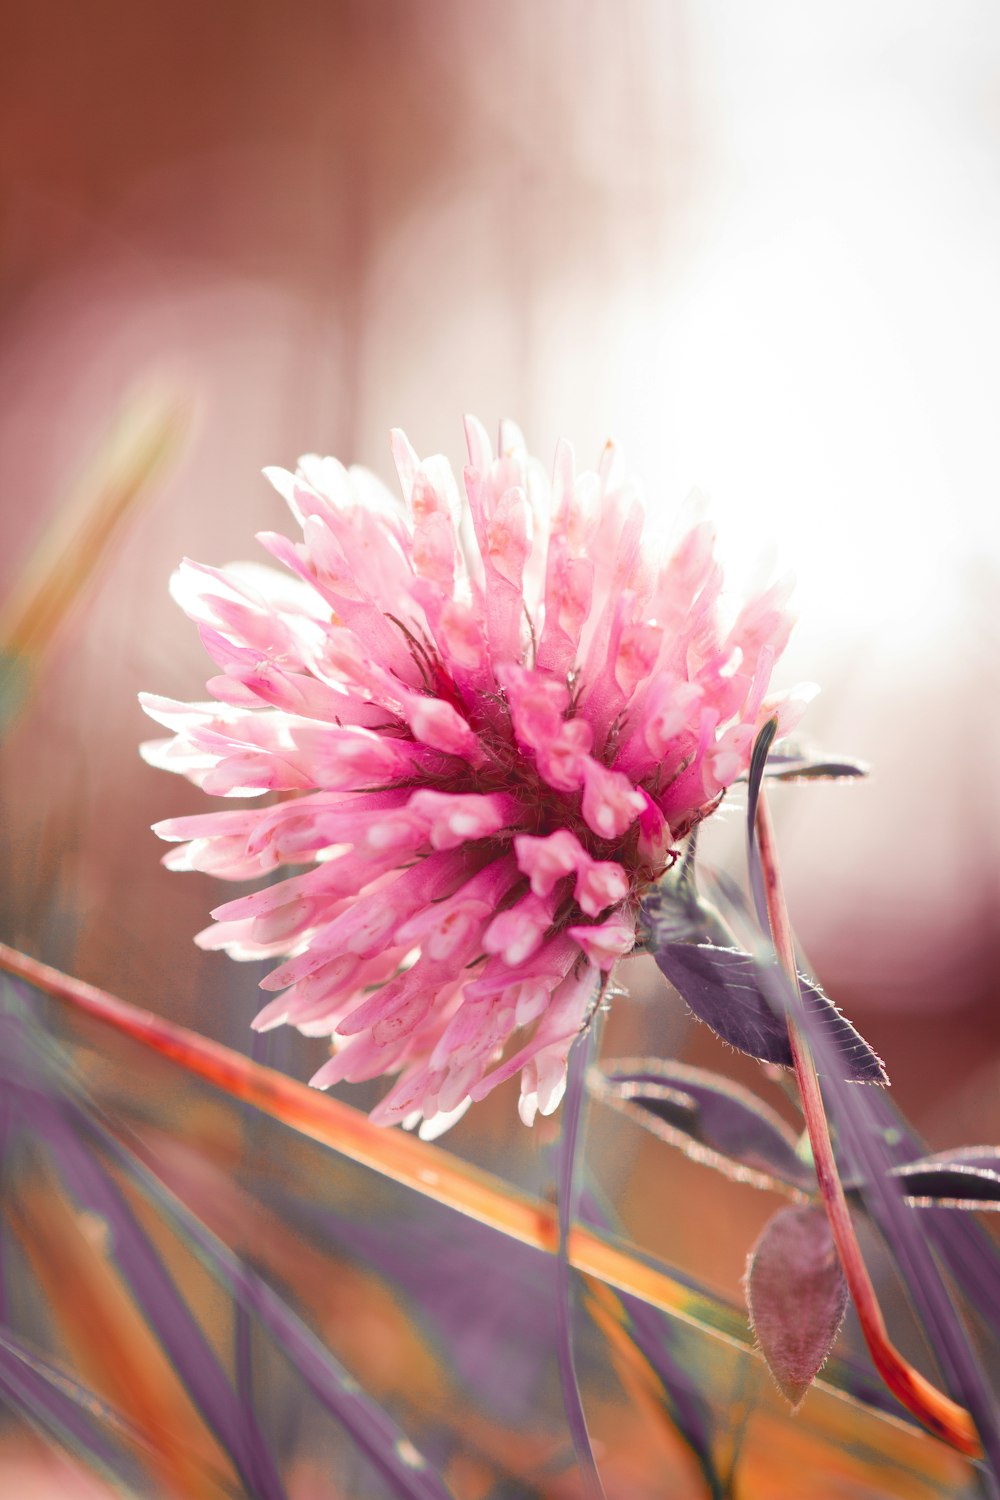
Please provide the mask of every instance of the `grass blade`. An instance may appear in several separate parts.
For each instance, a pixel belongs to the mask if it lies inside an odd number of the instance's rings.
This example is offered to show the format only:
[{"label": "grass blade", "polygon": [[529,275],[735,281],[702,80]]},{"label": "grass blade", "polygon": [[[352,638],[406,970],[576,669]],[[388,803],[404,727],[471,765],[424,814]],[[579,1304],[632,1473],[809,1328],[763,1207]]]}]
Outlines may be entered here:
[{"label": "grass blade", "polygon": [[591,1025],[574,1043],[569,1054],[566,1096],[563,1101],[558,1180],[558,1217],[559,1231],[556,1261],[558,1348],[559,1369],[567,1420],[586,1494],[589,1500],[605,1500],[605,1493],[593,1453],[575,1367],[573,1321],[574,1302],[572,1272],[568,1255],[569,1234],[576,1216],[579,1188],[578,1153],[581,1120],[586,1093],[585,1080],[597,1030],[596,1017]]},{"label": "grass blade", "polygon": [[139,1437],[110,1405],[30,1347],[6,1328],[0,1328],[0,1394],[5,1402],[27,1422],[106,1479],[128,1492],[139,1494],[142,1476],[134,1462],[108,1436],[109,1430],[134,1445]]}]

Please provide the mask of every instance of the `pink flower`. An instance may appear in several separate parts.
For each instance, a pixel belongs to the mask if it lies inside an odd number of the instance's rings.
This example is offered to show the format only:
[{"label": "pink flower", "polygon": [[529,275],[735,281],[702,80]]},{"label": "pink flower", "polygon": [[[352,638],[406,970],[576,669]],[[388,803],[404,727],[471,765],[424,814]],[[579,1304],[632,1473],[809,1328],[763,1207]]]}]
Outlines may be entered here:
[{"label": "pink flower", "polygon": [[391,440],[404,498],[401,504],[368,473],[310,455],[295,473],[268,471],[302,529],[301,543],[267,532],[259,540],[294,576],[261,567],[183,564],[171,586],[217,666],[205,704],[144,697],[144,708],[174,735],[143,747],[147,759],[222,797],[279,796],[265,805],[167,820],[155,831],[181,845],[165,863],[243,881],[285,865],[313,867],[221,906],[198,942],[240,958],[284,957],[263,986],[278,993],[255,1018],[259,1030],[285,1022],[332,1039],[333,1051],[314,1084],[399,1075],[372,1117],[383,1123],[422,1120],[428,1138],[504,1079],[520,1072],[522,1119],[553,1111],[563,1094],[568,1048],[587,1021],[604,976],[634,945],[639,897],[675,859],[678,845],[747,767],[755,733],[772,714],[788,729],[802,703],[764,696],[791,624],[780,584],[748,601],[726,629],[718,622],[721,579],[709,524],[697,521],[662,556],[649,541],[641,499],[609,444],[597,473],[575,474],[571,448],[559,445],[551,483],[512,425],[503,425],[497,458],[479,422],[468,420],[464,498],[444,458],[420,460],[400,431]]}]

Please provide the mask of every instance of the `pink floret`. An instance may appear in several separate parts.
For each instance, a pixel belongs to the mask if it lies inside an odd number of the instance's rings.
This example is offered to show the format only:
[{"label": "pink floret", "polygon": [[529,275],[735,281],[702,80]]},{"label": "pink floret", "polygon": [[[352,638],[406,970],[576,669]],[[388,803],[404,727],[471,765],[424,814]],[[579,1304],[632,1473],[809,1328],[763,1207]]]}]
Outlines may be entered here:
[{"label": "pink floret", "polygon": [[728,630],[719,625],[720,574],[710,524],[698,521],[666,552],[650,545],[640,495],[609,444],[596,473],[576,473],[571,448],[561,442],[550,482],[513,427],[504,423],[497,457],[480,423],[467,421],[469,457],[461,488],[443,457],[419,458],[401,432],[391,438],[403,498],[399,501],[366,472],[308,456],[294,473],[267,471],[302,530],[298,543],[268,532],[259,540],[290,572],[244,566],[220,570],[185,562],[171,586],[212,656],[211,702],[186,704],[147,695],[143,705],[172,735],[143,747],[148,760],[223,798],[277,794],[264,805],[168,820],[156,832],[177,844],[167,863],[244,881],[285,865],[313,867],[217,908],[200,944],[243,958],[282,957],[263,987],[276,992],[254,1021],[259,1030],[286,1023],[331,1040],[332,1054],[314,1084],[397,1075],[372,1118],[415,1125],[430,1139],[504,1079],[520,1074],[522,1120],[553,1111],[563,1095],[568,1050],[590,1016],[612,966],[634,947],[639,899],[676,859],[679,844],[747,768],[756,732],[772,716],[786,732],[802,710],[803,696],[768,696],[769,678],[792,625],[781,583],[746,601]]}]

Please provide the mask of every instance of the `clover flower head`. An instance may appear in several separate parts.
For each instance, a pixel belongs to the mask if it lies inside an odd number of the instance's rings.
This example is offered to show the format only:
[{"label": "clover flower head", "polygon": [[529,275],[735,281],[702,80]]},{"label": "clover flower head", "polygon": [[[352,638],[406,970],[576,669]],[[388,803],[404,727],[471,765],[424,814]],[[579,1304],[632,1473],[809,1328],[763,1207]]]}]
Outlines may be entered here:
[{"label": "clover flower head", "polygon": [[568,1053],[613,965],[634,947],[640,897],[675,860],[679,844],[747,768],[755,735],[770,716],[789,729],[803,706],[796,696],[767,697],[770,675],[792,626],[782,583],[750,597],[727,626],[720,624],[721,575],[709,522],[695,518],[672,548],[652,547],[641,497],[609,444],[596,472],[576,473],[571,447],[559,444],[551,477],[528,455],[517,427],[503,423],[497,456],[479,422],[469,419],[463,486],[441,456],[420,460],[401,431],[391,435],[402,504],[368,472],[307,455],[294,473],[267,471],[301,528],[301,542],[266,532],[258,539],[292,576],[267,567],[182,565],[171,585],[219,671],[207,684],[213,701],[187,704],[144,695],[144,708],[173,734],[142,747],[149,762],[182,774],[211,794],[238,799],[278,794],[265,805],[177,818],[155,825],[160,837],[180,843],[164,862],[242,882],[290,865],[310,867],[218,907],[199,944],[242,958],[283,957],[262,986],[275,994],[253,1023],[262,1030],[284,1022],[332,1040],[332,1055],[312,1080],[319,1086],[396,1074],[373,1119],[416,1124],[429,1139],[503,1080],[520,1073],[522,1119],[552,1112],[563,1094]]}]

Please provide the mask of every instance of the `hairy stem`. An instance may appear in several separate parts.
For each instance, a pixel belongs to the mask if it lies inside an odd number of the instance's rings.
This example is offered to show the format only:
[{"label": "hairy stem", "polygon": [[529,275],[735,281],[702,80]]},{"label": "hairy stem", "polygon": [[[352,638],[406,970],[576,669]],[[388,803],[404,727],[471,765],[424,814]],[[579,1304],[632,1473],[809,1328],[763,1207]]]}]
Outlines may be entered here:
[{"label": "hairy stem", "polygon": [[[970,1414],[933,1385],[903,1357],[890,1340],[875,1290],[860,1250],[834,1154],[830,1131],[814,1062],[794,1016],[788,1016],[788,1029],[794,1066],[821,1196],[845,1277],[872,1360],[886,1384],[901,1403],[930,1430],[966,1455],[977,1457],[983,1451]],[[773,828],[763,786],[760,791],[756,817],[768,915],[778,956],[797,993],[798,981],[792,936],[779,872]]]}]

